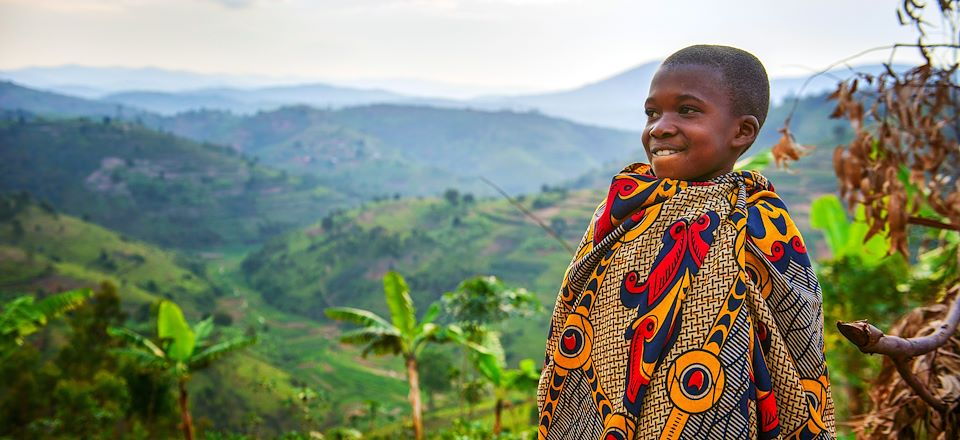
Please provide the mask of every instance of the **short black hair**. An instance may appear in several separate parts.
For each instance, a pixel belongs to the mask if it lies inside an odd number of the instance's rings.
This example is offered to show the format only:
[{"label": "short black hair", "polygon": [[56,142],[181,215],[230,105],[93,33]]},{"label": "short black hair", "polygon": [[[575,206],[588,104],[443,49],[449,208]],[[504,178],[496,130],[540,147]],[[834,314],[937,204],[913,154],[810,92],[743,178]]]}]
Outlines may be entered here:
[{"label": "short black hair", "polygon": [[770,91],[769,80],[765,69],[759,59],[747,51],[733,47],[718,45],[694,45],[682,49],[674,53],[665,59],[661,65],[661,69],[679,65],[699,65],[717,68],[725,84],[724,85],[730,97],[733,109],[739,115],[752,115],[756,117],[762,127],[768,112]]}]

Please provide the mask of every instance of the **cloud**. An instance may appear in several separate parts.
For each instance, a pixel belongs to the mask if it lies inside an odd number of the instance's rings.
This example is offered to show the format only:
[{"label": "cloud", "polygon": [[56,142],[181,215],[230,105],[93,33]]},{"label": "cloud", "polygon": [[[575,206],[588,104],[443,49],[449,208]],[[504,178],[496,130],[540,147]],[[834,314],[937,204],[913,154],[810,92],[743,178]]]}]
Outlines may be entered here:
[{"label": "cloud", "polygon": [[251,6],[257,2],[257,0],[209,0],[222,5],[228,8],[235,9],[240,9],[245,8]]},{"label": "cloud", "polygon": [[100,13],[107,13],[118,12],[123,9],[123,5],[121,5],[102,0],[47,0],[43,1],[27,0],[0,0],[0,6],[5,5],[14,5],[33,9],[35,8],[47,11],[59,13],[89,12]]},{"label": "cloud", "polygon": [[276,3],[283,1],[284,0],[204,0],[211,2],[219,4],[227,8],[232,9],[243,9],[251,7],[260,4],[269,2]]}]

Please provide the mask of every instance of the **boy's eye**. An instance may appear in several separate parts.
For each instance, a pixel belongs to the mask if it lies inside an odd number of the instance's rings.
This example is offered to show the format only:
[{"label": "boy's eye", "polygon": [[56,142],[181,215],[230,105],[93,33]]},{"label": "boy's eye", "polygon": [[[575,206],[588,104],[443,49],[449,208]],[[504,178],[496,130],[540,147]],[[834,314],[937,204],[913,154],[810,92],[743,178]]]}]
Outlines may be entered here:
[{"label": "boy's eye", "polygon": [[659,112],[657,110],[653,109],[646,109],[645,112],[648,118],[655,118],[659,116]]},{"label": "boy's eye", "polygon": [[700,110],[696,108],[691,106],[681,106],[679,109],[679,113],[682,114],[689,114],[697,112]]}]

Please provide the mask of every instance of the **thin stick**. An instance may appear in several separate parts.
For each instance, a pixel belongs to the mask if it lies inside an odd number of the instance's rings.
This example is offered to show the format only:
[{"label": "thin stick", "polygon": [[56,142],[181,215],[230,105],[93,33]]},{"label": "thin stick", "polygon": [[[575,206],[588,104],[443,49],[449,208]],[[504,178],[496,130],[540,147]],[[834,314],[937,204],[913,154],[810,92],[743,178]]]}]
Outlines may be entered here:
[{"label": "thin stick", "polygon": [[576,251],[558,235],[559,234],[551,228],[521,204],[512,198],[500,187],[488,179],[482,176],[479,178],[492,187],[497,191],[512,204],[559,242],[567,251],[572,254]]}]

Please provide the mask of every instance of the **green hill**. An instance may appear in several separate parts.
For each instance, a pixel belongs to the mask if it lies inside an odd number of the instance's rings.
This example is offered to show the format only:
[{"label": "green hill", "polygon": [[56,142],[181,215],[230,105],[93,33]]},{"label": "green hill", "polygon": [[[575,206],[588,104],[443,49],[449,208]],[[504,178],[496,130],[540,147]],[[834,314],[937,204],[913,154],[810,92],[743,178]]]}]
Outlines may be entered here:
[{"label": "green hill", "polygon": [[[475,275],[490,274],[498,276],[510,284],[534,291],[547,308],[552,308],[559,281],[571,257],[561,245],[504,200],[465,201],[460,196],[455,205],[444,199],[387,201],[368,204],[364,208],[328,218],[313,226],[272,240],[244,260],[242,270],[251,288],[261,292],[265,301],[281,309],[322,320],[322,309],[331,306],[353,306],[388,313],[380,295],[382,274],[388,270],[397,270],[408,279],[415,303],[423,309],[443,293],[454,289],[461,280]],[[602,195],[594,191],[567,192],[553,190],[526,197],[523,203],[539,217],[550,223],[572,246],[578,242],[588,219]],[[548,316],[544,315],[506,325],[511,331],[505,338],[513,360],[525,357],[539,358]]]},{"label": "green hill", "polygon": [[124,300],[130,308],[150,303],[162,297],[174,298],[192,311],[211,308],[216,297],[223,294],[222,289],[206,281],[204,262],[177,255],[125,237],[103,228],[57,212],[46,203],[38,204],[25,194],[0,197],[0,291],[17,292],[54,292],[82,286],[95,286],[102,281],[110,281],[122,290]]},{"label": "green hill", "polygon": [[591,167],[625,156],[642,148],[637,133],[586,126],[529,112],[456,110],[417,106],[374,105],[336,110],[323,110],[302,106],[284,108],[247,117],[212,111],[184,113],[161,121],[162,127],[182,136],[234,147],[245,154],[258,157],[266,164],[294,172],[315,174],[339,189],[367,195],[402,194],[437,194],[447,188],[485,194],[493,193],[478,177],[485,176],[511,192],[533,192],[543,184],[556,184]]},{"label": "green hill", "polygon": [[348,203],[348,198],[319,184],[309,176],[294,176],[258,165],[256,160],[242,157],[229,148],[194,142],[125,122],[95,122],[85,119],[60,120],[0,121],[0,191],[27,191],[67,213],[81,217],[131,236],[166,246],[196,249],[249,245],[286,228],[305,224],[338,206]]},{"label": "green hill", "polygon": [[406,384],[401,376],[390,372],[402,370],[392,359],[372,359],[368,362],[357,363],[358,350],[337,344],[333,327],[281,312],[262,302],[256,294],[232,282],[235,276],[230,258],[212,256],[202,260],[163,250],[56,211],[45,203],[39,203],[24,194],[0,196],[0,302],[25,292],[43,294],[78,287],[94,287],[105,280],[117,286],[130,320],[128,325],[146,334],[153,334],[150,305],[159,298],[170,298],[182,305],[189,319],[194,322],[206,315],[214,315],[219,331],[230,337],[253,327],[260,333],[260,343],[248,351],[224,361],[211,371],[201,372],[190,384],[195,416],[219,429],[245,430],[250,422],[248,414],[256,414],[263,432],[272,433],[303,429],[302,418],[305,414],[295,403],[302,386],[325,393],[325,406],[312,409],[307,414],[314,418],[313,426],[322,427],[342,423],[341,413],[363,406],[367,396],[380,395],[386,407],[404,407]]}]

